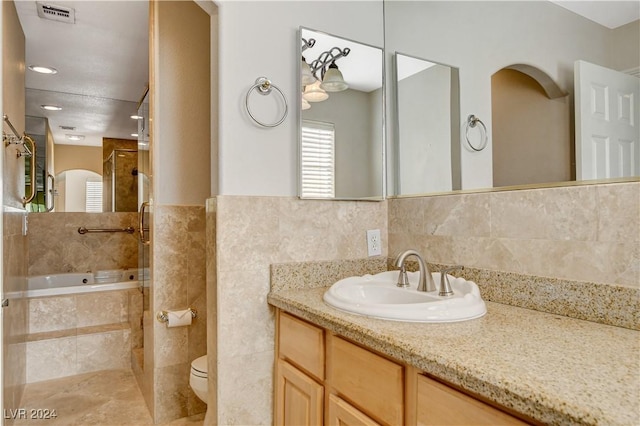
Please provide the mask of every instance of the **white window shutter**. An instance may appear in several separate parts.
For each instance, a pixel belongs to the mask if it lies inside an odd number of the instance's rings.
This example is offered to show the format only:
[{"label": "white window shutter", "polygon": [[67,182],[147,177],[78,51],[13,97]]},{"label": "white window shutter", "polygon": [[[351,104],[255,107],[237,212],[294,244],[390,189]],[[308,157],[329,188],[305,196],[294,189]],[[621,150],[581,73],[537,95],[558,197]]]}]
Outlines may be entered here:
[{"label": "white window shutter", "polygon": [[301,164],[301,196],[312,198],[335,198],[335,132],[334,125],[330,123],[303,120],[302,125]]},{"label": "white window shutter", "polygon": [[102,181],[95,181],[87,180],[85,188],[86,188],[85,212],[102,212],[102,189],[103,185]]}]

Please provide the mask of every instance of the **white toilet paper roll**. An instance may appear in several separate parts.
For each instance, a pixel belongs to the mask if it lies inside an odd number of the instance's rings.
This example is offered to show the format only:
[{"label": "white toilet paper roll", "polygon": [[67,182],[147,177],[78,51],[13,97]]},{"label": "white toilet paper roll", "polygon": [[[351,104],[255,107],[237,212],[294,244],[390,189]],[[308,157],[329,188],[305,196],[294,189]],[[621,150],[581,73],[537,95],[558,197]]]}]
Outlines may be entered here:
[{"label": "white toilet paper roll", "polygon": [[185,310],[175,311],[167,311],[168,320],[167,323],[167,327],[176,327],[190,325],[192,322],[192,316],[190,308]]}]

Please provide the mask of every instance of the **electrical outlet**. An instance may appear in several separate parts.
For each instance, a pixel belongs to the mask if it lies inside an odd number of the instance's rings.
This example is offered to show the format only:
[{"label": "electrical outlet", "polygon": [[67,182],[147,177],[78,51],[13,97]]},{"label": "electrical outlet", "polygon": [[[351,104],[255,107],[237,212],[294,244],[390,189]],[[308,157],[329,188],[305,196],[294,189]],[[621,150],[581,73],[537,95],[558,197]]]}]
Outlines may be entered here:
[{"label": "electrical outlet", "polygon": [[380,229],[376,229],[374,230],[367,230],[367,240],[368,256],[376,256],[382,254]]}]

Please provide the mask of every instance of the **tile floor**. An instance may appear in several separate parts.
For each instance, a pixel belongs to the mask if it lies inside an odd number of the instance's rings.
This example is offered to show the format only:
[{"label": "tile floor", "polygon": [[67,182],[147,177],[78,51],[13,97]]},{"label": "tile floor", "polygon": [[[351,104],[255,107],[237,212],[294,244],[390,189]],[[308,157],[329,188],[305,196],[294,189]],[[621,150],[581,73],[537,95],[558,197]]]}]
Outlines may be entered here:
[{"label": "tile floor", "polygon": [[[144,400],[131,370],[105,370],[63,378],[35,383],[26,385],[20,409],[24,409],[25,419],[20,419],[21,411],[5,411],[5,417],[13,415],[17,417],[13,425],[68,426],[82,426],[95,425],[99,426],[154,425]],[[173,426],[183,425],[196,426],[203,425],[204,413],[190,417],[176,420],[167,424]],[[34,410],[55,410],[56,417],[48,419],[30,419],[31,415],[46,414],[46,411],[31,411]]]}]

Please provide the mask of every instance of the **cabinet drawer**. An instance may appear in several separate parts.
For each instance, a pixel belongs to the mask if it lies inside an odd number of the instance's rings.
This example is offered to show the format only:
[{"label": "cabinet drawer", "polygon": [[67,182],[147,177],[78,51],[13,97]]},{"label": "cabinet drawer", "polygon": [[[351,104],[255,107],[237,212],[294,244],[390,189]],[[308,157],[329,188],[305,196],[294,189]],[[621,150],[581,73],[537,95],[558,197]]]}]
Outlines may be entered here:
[{"label": "cabinet drawer", "polygon": [[279,336],[278,349],[280,358],[284,358],[316,378],[321,381],[324,380],[324,334],[323,330],[306,322],[284,312],[280,312],[279,319]]},{"label": "cabinet drawer", "polygon": [[417,425],[465,425],[469,424],[478,425],[525,425],[528,424],[510,415],[446,385],[422,375],[418,375],[417,392]]},{"label": "cabinet drawer", "polygon": [[328,381],[333,390],[357,406],[375,419],[386,424],[398,425],[403,424],[403,367],[397,364],[338,337],[329,336],[327,360],[329,364],[327,369]]},{"label": "cabinet drawer", "polygon": [[334,395],[329,395],[328,420],[328,426],[341,426],[345,425],[352,426],[380,426],[379,424],[340,398]]}]

